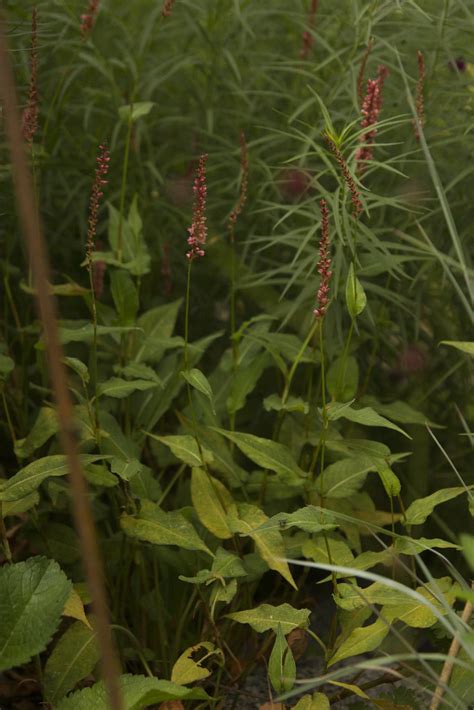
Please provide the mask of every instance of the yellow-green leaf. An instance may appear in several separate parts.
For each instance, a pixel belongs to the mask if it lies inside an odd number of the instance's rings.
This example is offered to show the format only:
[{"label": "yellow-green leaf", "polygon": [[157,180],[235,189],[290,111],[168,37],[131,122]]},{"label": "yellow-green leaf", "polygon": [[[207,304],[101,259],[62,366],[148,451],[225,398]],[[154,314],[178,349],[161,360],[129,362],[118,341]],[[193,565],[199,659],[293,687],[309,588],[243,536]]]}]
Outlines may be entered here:
[{"label": "yellow-green leaf", "polygon": [[233,501],[232,497],[223,484],[218,480],[214,478],[206,471],[201,468],[193,468],[191,482],[191,494],[194,508],[202,524],[219,539],[227,539],[233,536],[229,525],[227,511],[233,506]]},{"label": "yellow-green leaf", "polygon": [[344,659],[373,651],[380,645],[389,632],[389,625],[379,618],[373,623],[364,627],[356,628],[338,648],[328,663],[328,667]]},{"label": "yellow-green leaf", "polygon": [[86,616],[83,602],[76,589],[72,587],[64,608],[63,613],[64,616],[70,617],[80,621],[88,627],[92,628],[90,623]]},{"label": "yellow-green leaf", "polygon": [[267,604],[263,604],[253,609],[233,613],[226,615],[231,619],[239,623],[248,624],[258,633],[262,633],[268,630],[277,631],[279,624],[285,636],[296,628],[308,629],[309,625],[310,610],[306,609],[297,609],[286,603],[278,606],[274,606]]},{"label": "yellow-green leaf", "polygon": [[178,658],[173,667],[171,675],[171,681],[181,685],[186,685],[209,677],[211,671],[202,664],[205,659],[217,654],[221,654],[220,650],[215,648],[214,644],[207,642],[201,642],[185,650]]}]

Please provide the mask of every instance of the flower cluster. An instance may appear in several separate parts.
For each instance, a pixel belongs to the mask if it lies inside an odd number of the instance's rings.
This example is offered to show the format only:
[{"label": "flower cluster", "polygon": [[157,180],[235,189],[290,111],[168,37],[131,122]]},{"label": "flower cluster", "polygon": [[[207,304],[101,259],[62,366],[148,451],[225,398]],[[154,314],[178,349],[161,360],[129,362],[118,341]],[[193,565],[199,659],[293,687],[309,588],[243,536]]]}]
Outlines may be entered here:
[{"label": "flower cluster", "polygon": [[190,248],[186,255],[188,260],[192,261],[196,258],[203,257],[205,253],[203,248],[206,242],[207,231],[205,211],[206,207],[207,190],[206,181],[206,163],[208,158],[208,154],[202,154],[200,158],[193,187],[194,199],[192,224],[188,229],[189,236],[187,241]]},{"label": "flower cluster", "polygon": [[325,139],[331,151],[334,155],[339,165],[345,182],[351,194],[351,198],[353,205],[354,216],[358,218],[363,210],[363,206],[360,198],[360,194],[353,177],[350,172],[346,162],[341,152],[332,139],[327,135],[325,135]]},{"label": "flower cluster", "polygon": [[420,137],[419,129],[423,127],[425,123],[424,100],[425,65],[424,55],[419,51],[417,52],[418,68],[418,79],[416,87],[416,97],[415,102],[417,119],[414,122],[415,135],[418,141]]},{"label": "flower cluster", "polygon": [[234,229],[238,216],[242,211],[247,199],[249,163],[248,154],[248,149],[244,132],[241,130],[240,137],[240,145],[241,149],[240,154],[241,178],[239,198],[235,206],[230,215],[228,225],[232,243],[234,240]]},{"label": "flower cluster", "polygon": [[87,243],[86,247],[87,251],[88,264],[88,268],[91,269],[92,259],[92,254],[95,244],[95,240],[98,218],[98,214],[103,194],[103,188],[107,183],[106,176],[109,170],[110,154],[105,144],[99,146],[99,154],[96,160],[97,165],[95,172],[95,178],[90,199],[89,208]]},{"label": "flower cluster", "polygon": [[81,21],[80,30],[84,39],[91,31],[95,23],[99,7],[99,0],[89,0],[89,4],[86,12],[80,16]]},{"label": "flower cluster", "polygon": [[361,109],[363,117],[361,124],[362,129],[370,129],[363,133],[362,138],[363,145],[358,150],[356,154],[356,158],[358,165],[358,171],[362,173],[365,163],[373,159],[373,153],[374,141],[377,131],[375,126],[378,121],[379,116],[382,106],[382,92],[384,83],[389,71],[384,65],[379,65],[377,73],[377,79],[368,79],[366,92]]},{"label": "flower cluster", "polygon": [[318,272],[321,278],[319,287],[316,298],[317,302],[317,306],[313,312],[316,318],[321,318],[325,315],[329,301],[329,282],[332,275],[329,238],[329,214],[326,201],[323,199],[320,200],[321,222],[321,236],[319,244],[319,259],[317,267]]},{"label": "flower cluster", "polygon": [[171,16],[172,11],[175,0],[164,0],[163,7],[162,5],[161,14],[163,18]]},{"label": "flower cluster", "polygon": [[38,68],[37,45],[37,10],[33,7],[32,16],[31,43],[30,50],[30,77],[28,99],[27,105],[23,112],[22,119],[22,131],[24,139],[31,145],[38,127],[39,100],[38,93]]},{"label": "flower cluster", "polygon": [[311,0],[311,5],[309,13],[307,22],[308,30],[305,30],[302,35],[302,47],[300,51],[300,59],[307,59],[312,47],[314,43],[314,39],[310,31],[313,28],[318,4],[318,0]]}]

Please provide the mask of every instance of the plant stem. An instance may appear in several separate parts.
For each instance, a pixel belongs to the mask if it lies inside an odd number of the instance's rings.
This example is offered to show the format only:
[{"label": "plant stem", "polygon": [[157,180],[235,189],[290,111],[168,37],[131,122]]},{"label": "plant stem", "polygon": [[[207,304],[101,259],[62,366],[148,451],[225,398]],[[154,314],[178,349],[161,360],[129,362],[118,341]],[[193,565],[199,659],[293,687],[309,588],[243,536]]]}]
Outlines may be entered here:
[{"label": "plant stem", "polygon": [[129,160],[131,140],[133,125],[132,118],[133,100],[130,106],[130,114],[126,139],[122,173],[121,184],[119,210],[119,220],[117,244],[118,259],[121,263],[123,255],[123,239],[122,239],[125,203],[125,197]]},{"label": "plant stem", "polygon": [[185,332],[184,336],[185,341],[184,346],[184,369],[188,371],[189,363],[188,345],[189,333],[189,320],[190,302],[191,274],[192,262],[191,258],[188,262],[187,279],[186,293],[185,308]]}]

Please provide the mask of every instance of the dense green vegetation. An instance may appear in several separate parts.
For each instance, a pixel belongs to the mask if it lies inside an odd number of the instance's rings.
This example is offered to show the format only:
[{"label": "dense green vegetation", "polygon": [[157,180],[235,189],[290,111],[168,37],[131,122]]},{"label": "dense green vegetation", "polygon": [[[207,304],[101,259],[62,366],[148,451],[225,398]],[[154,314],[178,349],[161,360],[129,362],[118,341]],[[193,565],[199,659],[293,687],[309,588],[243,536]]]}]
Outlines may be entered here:
[{"label": "dense green vegetation", "polygon": [[[277,708],[323,710],[351,696],[359,707],[468,709],[474,702],[472,605],[474,484],[472,419],[473,296],[472,229],[474,66],[467,55],[474,41],[474,9],[464,0],[252,0],[39,0],[35,3],[5,0],[6,28],[38,218],[47,246],[78,447],[103,568],[109,620],[100,607],[82,528],[73,524],[82,514],[62,445],[72,433],[58,412],[53,392],[58,375],[34,300],[44,290],[35,263],[28,264],[9,143],[9,105],[2,92],[1,154],[0,473],[0,707],[18,707],[21,699],[58,710],[121,707],[106,697],[114,682],[113,664],[99,664],[112,652],[100,634],[100,619],[109,626],[118,661],[123,708],[238,708],[250,700],[237,692],[250,676],[266,675],[264,696]],[[309,662],[320,669],[304,687],[297,684],[299,665]],[[399,681],[377,695],[390,670]]]}]

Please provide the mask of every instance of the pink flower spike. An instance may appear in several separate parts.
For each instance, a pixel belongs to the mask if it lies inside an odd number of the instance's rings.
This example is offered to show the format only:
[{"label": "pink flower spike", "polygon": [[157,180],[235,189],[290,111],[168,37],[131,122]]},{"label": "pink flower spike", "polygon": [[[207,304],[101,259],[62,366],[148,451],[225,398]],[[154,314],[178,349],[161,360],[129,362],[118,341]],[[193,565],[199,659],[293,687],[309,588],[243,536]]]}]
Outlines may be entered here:
[{"label": "pink flower spike", "polygon": [[34,6],[32,13],[31,41],[30,52],[30,77],[28,97],[28,102],[22,116],[22,130],[23,136],[27,143],[31,146],[38,127],[39,102],[38,89],[38,68],[37,45],[37,10]]},{"label": "pink flower spike", "polygon": [[206,207],[207,192],[206,179],[206,164],[208,157],[207,153],[200,156],[193,187],[194,199],[192,224],[188,229],[189,236],[187,242],[190,248],[186,255],[190,261],[196,258],[202,258],[205,254],[204,248],[206,241],[207,234],[206,217],[205,213]]},{"label": "pink flower spike", "polygon": [[94,27],[99,8],[99,0],[90,0],[86,12],[80,16],[81,22],[80,29],[82,37],[85,39],[89,34]]},{"label": "pink flower spike", "polygon": [[317,306],[313,312],[316,318],[321,318],[325,315],[329,302],[329,282],[332,275],[330,250],[329,231],[329,213],[326,201],[322,199],[320,200],[321,222],[321,236],[319,244],[319,257],[317,270],[321,278],[316,300],[317,300]]},{"label": "pink flower spike", "polygon": [[161,10],[161,14],[163,18],[170,17],[172,12],[173,6],[175,2],[175,0],[164,0],[163,5]]},{"label": "pink flower spike", "polygon": [[384,65],[379,65],[376,79],[369,79],[367,82],[367,87],[361,111],[363,116],[361,123],[361,128],[369,129],[362,134],[362,147],[356,152],[357,168],[358,172],[363,172],[366,163],[373,159],[374,140],[377,133],[377,129],[375,125],[378,121],[380,112],[382,107],[382,92],[384,83],[389,71]]},{"label": "pink flower spike", "polygon": [[107,183],[106,176],[108,172],[109,168],[110,157],[109,152],[105,144],[99,145],[99,155],[97,156],[96,163],[95,177],[90,199],[88,224],[87,245],[86,245],[89,268],[91,268],[92,260],[92,253],[95,248],[95,241],[99,210],[103,195],[103,188]]},{"label": "pink flower spike", "polygon": [[311,0],[311,6],[308,14],[307,25],[308,29],[302,33],[302,47],[300,51],[300,58],[304,60],[308,58],[310,52],[314,44],[314,38],[310,31],[313,27],[315,23],[315,19],[319,0]]}]

